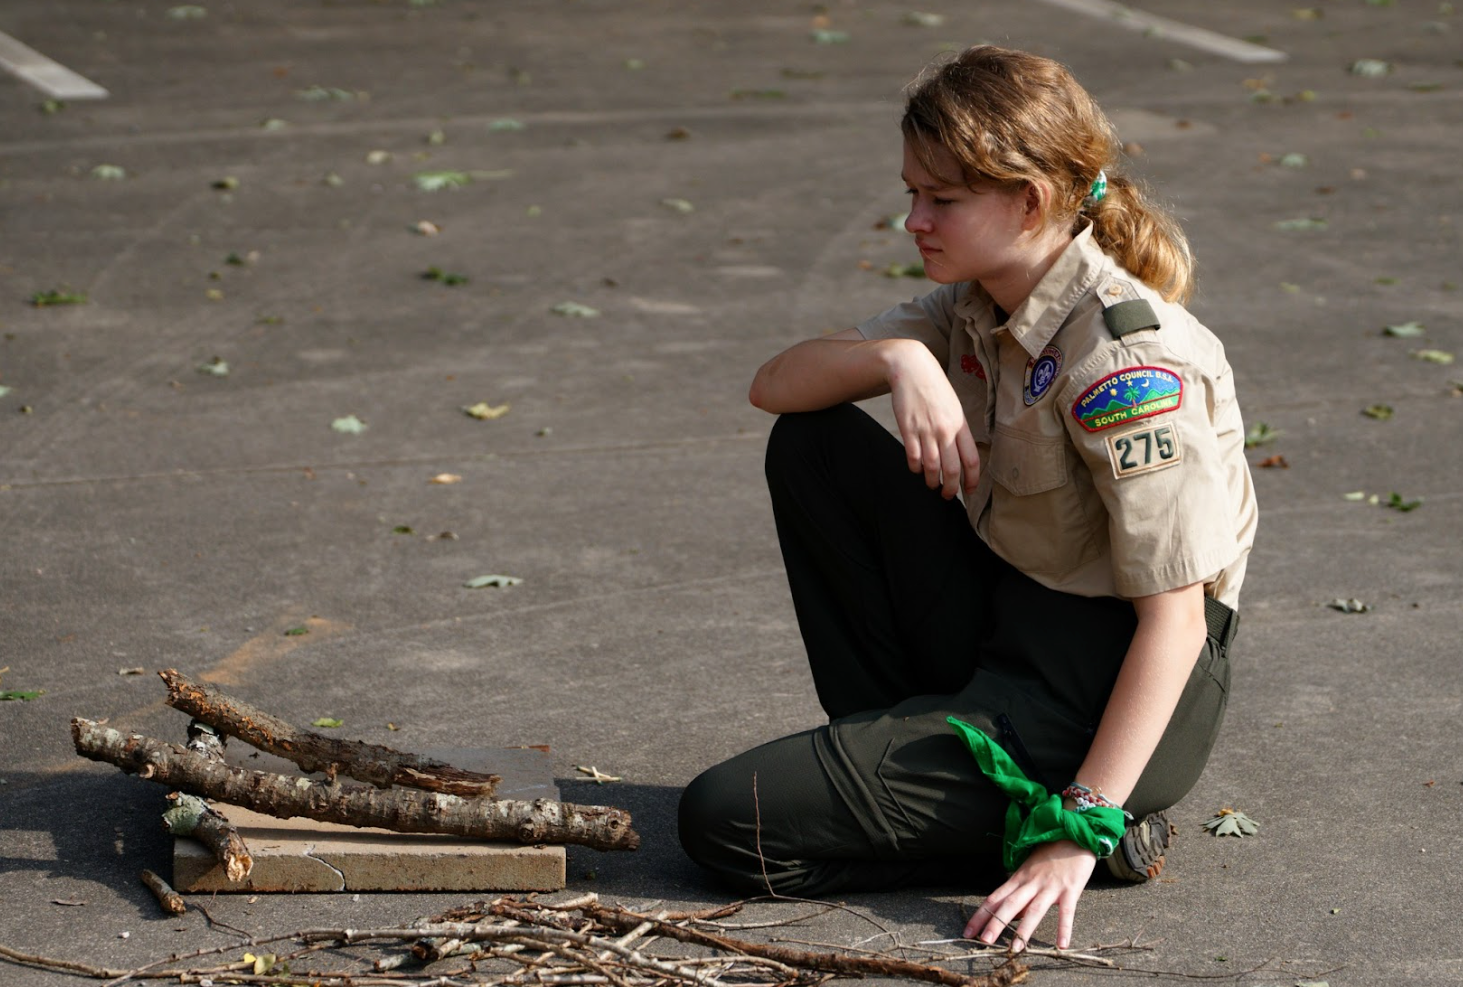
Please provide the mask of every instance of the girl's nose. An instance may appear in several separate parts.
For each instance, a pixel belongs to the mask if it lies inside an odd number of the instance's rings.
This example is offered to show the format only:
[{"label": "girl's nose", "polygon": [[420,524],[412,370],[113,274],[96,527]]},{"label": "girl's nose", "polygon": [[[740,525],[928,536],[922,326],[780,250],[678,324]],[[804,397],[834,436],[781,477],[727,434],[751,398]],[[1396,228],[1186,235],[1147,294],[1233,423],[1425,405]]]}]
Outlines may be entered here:
[{"label": "girl's nose", "polygon": [[904,228],[911,234],[929,231],[928,212],[918,205],[913,205],[904,221]]}]

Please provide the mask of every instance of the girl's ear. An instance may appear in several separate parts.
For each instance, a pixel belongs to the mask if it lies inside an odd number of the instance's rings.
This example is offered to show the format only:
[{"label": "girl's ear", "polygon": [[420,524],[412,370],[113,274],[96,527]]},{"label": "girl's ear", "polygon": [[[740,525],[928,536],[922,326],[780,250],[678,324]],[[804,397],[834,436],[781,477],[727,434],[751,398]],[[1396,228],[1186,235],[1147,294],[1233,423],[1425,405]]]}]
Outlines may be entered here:
[{"label": "girl's ear", "polygon": [[1042,183],[1029,180],[1022,191],[1022,230],[1034,230],[1044,226],[1047,212],[1052,200],[1051,188]]}]

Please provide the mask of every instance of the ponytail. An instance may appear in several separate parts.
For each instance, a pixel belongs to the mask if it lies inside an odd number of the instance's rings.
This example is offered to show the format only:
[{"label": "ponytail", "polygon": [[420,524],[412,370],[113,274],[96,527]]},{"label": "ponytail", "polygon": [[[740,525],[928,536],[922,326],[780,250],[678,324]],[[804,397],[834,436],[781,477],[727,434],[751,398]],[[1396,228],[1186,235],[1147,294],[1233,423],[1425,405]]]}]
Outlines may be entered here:
[{"label": "ponytail", "polygon": [[1126,269],[1167,300],[1186,303],[1192,295],[1194,261],[1184,232],[1170,214],[1151,203],[1143,188],[1124,174],[1109,174],[1106,195],[1099,201],[1083,208],[1079,214],[1092,222],[1094,241]]}]

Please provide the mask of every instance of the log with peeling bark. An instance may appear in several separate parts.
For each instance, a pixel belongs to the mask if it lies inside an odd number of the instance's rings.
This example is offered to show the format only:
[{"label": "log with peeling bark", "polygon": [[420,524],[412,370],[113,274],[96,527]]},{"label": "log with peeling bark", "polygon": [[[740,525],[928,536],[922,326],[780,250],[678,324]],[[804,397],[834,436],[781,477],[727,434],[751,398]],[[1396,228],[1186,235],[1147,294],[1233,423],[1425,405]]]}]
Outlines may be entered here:
[{"label": "log with peeling bark", "polygon": [[233,882],[243,881],[252,871],[253,859],[248,847],[233,825],[223,816],[198,797],[175,791],[168,796],[174,806],[163,813],[163,825],[172,835],[190,837],[204,845],[224,869],[226,877]]},{"label": "log with peeling bark", "polygon": [[396,785],[467,797],[493,796],[500,776],[467,771],[445,763],[382,746],[333,738],[297,728],[270,714],[207,685],[193,682],[173,668],[158,672],[169,689],[168,704],[260,750],[291,760],[307,772],[323,772],[332,779],[340,773],[383,789]]},{"label": "log with peeling bark", "polygon": [[78,755],[111,763],[128,773],[202,797],[239,806],[280,818],[301,817],[360,827],[377,827],[405,833],[435,833],[489,840],[514,840],[526,844],[578,844],[601,850],[633,850],[640,845],[628,812],[612,807],[578,805],[545,799],[529,801],[471,798],[406,789],[374,790],[238,768],[212,761],[186,748],[139,735],[127,735],[79,717],[71,722],[73,739]]},{"label": "log with peeling bark", "polygon": [[[176,836],[191,837],[208,849],[223,868],[228,880],[235,882],[243,881],[252,872],[253,858],[244,840],[229,820],[197,797],[174,791],[167,796],[172,806],[161,816],[166,830]],[[222,763],[225,739],[212,727],[195,719],[189,722],[187,749],[205,758]]]}]

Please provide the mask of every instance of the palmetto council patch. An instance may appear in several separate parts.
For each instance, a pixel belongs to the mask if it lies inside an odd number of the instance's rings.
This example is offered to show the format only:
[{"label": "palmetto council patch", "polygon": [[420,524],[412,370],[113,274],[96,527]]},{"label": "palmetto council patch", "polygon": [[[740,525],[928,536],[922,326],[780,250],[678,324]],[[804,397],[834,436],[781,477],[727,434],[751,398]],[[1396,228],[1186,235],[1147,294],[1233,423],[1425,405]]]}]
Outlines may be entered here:
[{"label": "palmetto council patch", "polygon": [[1088,432],[1096,432],[1132,421],[1179,408],[1182,400],[1183,383],[1175,372],[1161,367],[1139,366],[1118,371],[1103,378],[1084,391],[1073,404],[1072,415]]}]

